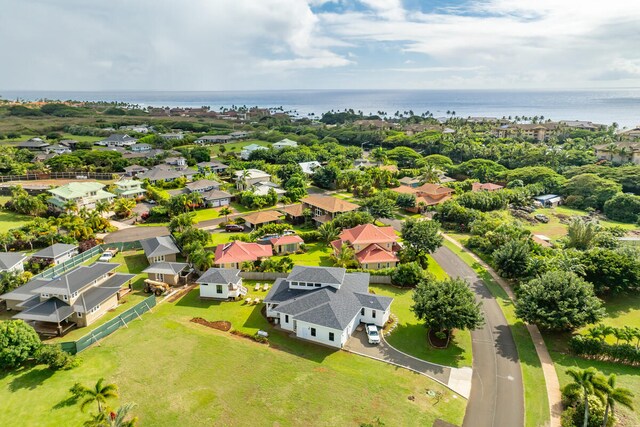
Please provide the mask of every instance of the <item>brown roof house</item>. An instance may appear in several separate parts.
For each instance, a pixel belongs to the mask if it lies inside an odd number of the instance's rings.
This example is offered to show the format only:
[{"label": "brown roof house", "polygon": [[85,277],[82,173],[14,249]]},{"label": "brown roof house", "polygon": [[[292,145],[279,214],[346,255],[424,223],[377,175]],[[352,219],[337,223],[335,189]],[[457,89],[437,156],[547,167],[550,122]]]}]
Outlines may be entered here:
[{"label": "brown roof house", "polygon": [[273,223],[276,223],[280,221],[281,213],[274,211],[263,211],[259,212],[255,212],[244,216],[245,224],[250,228],[254,229],[260,226]]},{"label": "brown roof house", "polygon": [[411,208],[406,208],[407,211],[414,212],[424,212],[427,207],[439,204],[451,198],[453,191],[451,188],[446,187],[436,184],[427,183],[415,188],[414,188],[403,185],[399,187],[392,189],[394,192],[402,194],[414,194],[416,197],[416,206]]},{"label": "brown roof house", "polygon": [[319,224],[325,223],[332,220],[339,214],[353,211],[358,209],[359,205],[331,196],[315,195],[311,195],[302,199],[302,211],[300,214],[306,209],[310,209],[312,213],[312,217],[315,222]]}]

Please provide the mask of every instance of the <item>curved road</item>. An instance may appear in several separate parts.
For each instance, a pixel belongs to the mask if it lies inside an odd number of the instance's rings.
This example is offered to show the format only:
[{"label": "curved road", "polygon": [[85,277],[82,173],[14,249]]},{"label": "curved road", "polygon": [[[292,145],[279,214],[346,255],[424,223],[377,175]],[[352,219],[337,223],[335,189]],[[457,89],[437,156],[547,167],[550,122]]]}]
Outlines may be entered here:
[{"label": "curved road", "polygon": [[474,427],[518,427],[524,425],[524,390],[517,350],[508,324],[497,302],[473,269],[449,249],[443,246],[434,253],[433,257],[449,276],[463,278],[469,281],[471,288],[476,293],[476,300],[482,304],[486,324],[482,328],[472,332],[473,370],[471,391],[464,419],[463,426]]}]

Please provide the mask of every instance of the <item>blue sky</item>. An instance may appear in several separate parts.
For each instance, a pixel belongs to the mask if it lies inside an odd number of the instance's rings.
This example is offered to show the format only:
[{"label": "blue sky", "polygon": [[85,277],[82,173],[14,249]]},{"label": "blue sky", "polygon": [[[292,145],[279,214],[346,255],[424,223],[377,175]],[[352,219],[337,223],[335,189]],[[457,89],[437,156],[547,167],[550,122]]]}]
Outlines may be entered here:
[{"label": "blue sky", "polygon": [[640,87],[640,3],[623,0],[596,1],[592,0],[462,0],[444,1],[420,0],[245,0],[0,0],[0,89],[33,90],[217,90],[339,89],[562,88]]}]

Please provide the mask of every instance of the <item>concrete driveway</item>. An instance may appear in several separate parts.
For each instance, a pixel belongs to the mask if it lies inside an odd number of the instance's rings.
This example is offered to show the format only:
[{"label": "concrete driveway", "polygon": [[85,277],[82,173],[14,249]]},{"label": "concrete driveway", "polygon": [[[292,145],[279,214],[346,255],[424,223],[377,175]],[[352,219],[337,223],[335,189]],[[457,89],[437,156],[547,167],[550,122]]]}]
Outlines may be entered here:
[{"label": "concrete driveway", "polygon": [[481,303],[486,323],[482,328],[472,332],[473,374],[471,392],[464,419],[463,426],[474,427],[498,427],[507,426],[518,427],[524,425],[524,393],[519,358],[510,328],[497,302],[473,269],[448,248],[442,246],[432,256],[450,277],[460,277],[470,282],[470,286],[476,295],[476,300]]},{"label": "concrete driveway", "polygon": [[365,331],[356,331],[352,337],[348,340],[344,347],[345,350],[359,355],[371,358],[403,368],[408,369],[433,379],[443,384],[462,396],[468,399],[470,393],[472,380],[472,372],[471,368],[455,368],[431,363],[414,357],[400,351],[393,347],[383,338],[380,344],[377,345],[369,344]]}]

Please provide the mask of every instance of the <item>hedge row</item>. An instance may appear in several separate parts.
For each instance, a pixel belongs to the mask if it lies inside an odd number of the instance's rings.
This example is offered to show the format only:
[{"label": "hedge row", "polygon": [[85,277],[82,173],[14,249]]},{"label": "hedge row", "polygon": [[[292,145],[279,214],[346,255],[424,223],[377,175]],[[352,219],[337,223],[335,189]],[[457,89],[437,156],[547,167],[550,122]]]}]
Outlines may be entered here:
[{"label": "hedge row", "polygon": [[574,354],[589,358],[592,358],[633,365],[640,365],[640,349],[630,344],[609,344],[602,340],[581,335],[575,335],[569,342],[569,348]]}]

